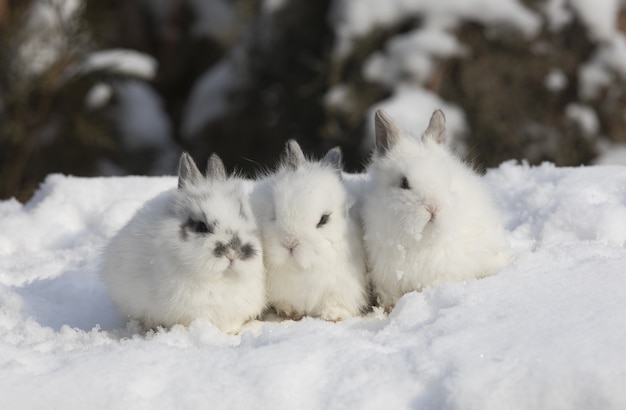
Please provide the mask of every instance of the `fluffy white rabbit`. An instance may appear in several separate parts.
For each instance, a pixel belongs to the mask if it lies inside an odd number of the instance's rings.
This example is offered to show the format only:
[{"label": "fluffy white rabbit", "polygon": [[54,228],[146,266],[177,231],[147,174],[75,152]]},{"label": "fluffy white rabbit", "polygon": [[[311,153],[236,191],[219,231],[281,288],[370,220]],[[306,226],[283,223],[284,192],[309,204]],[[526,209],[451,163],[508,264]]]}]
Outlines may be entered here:
[{"label": "fluffy white rabbit", "polygon": [[109,243],[104,252],[101,276],[115,304],[124,315],[141,321],[146,328],[159,326],[170,327],[176,324],[186,325],[198,318],[207,319],[223,331],[231,333],[238,332],[246,321],[262,313],[266,305],[265,279],[259,233],[241,180],[227,175],[222,161],[214,153],[209,160],[205,179],[190,156],[185,153],[180,158],[178,187],[163,193],[146,203]]},{"label": "fluffy white rabbit", "polygon": [[359,314],[368,306],[365,260],[362,238],[355,223],[349,216],[350,205],[341,180],[341,153],[338,148],[332,149],[320,162],[308,161],[295,141],[291,140],[287,143],[284,161],[275,174],[258,183],[253,196],[253,203],[262,231],[265,265],[267,270],[269,303],[274,307],[279,315],[297,319],[303,316],[311,316],[333,321],[342,320]]},{"label": "fluffy white rabbit", "polygon": [[448,281],[462,281],[494,274],[505,266],[511,258],[508,239],[503,228],[500,215],[482,179],[470,168],[449,151],[446,146],[445,117],[441,110],[434,111],[426,130],[419,139],[404,134],[385,112],[378,110],[375,115],[376,150],[367,171],[370,185],[361,205],[366,250],[371,279],[379,304],[389,311],[403,294]]}]

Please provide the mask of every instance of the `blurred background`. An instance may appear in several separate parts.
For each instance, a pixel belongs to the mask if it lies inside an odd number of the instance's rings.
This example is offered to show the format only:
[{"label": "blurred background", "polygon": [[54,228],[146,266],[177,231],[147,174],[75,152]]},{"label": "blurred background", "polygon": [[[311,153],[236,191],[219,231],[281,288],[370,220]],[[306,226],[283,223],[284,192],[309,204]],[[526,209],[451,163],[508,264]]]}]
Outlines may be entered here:
[{"label": "blurred background", "polygon": [[373,110],[383,107],[406,130],[420,135],[434,109],[443,107],[454,148],[481,169],[496,166],[507,159],[523,159],[533,164],[548,160],[562,166],[602,163],[626,163],[626,4],[619,0],[111,0],[0,0],[0,197],[26,201],[48,173],[62,173],[83,176],[140,174],[145,175],[175,174],[178,155],[186,149],[201,163],[216,151],[228,167],[249,176],[274,165],[287,139],[296,138],[307,153],[316,157],[337,144],[343,148],[347,170],[362,170],[373,144]]}]

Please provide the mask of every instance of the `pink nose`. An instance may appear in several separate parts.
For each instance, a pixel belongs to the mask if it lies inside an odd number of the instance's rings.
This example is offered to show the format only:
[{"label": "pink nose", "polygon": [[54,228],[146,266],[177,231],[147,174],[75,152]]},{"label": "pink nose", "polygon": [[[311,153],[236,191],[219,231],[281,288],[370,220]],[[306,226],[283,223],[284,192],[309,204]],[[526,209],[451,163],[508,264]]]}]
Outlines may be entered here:
[{"label": "pink nose", "polygon": [[426,209],[430,214],[430,218],[429,222],[431,222],[435,221],[436,217],[439,212],[439,207],[433,204],[428,204],[427,206],[426,204]]},{"label": "pink nose", "polygon": [[284,247],[288,249],[292,254],[294,250],[299,244],[299,242],[296,237],[295,237],[291,235],[287,235],[289,236],[286,236],[283,242]]}]

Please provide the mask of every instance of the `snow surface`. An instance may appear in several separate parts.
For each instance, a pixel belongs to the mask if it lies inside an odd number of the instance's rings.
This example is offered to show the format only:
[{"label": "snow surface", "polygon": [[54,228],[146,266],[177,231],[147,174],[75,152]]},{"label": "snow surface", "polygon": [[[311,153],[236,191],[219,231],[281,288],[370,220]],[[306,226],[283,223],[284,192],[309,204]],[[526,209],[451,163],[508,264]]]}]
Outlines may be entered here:
[{"label": "snow surface", "polygon": [[534,168],[510,162],[488,172],[486,180],[503,210],[517,260],[496,276],[464,283],[451,283],[404,296],[389,317],[379,312],[335,324],[316,320],[253,323],[240,335],[224,335],[207,322],[196,322],[188,328],[176,327],[168,332],[138,334],[136,327],[117,315],[97,274],[101,248],[145,200],[176,185],[175,177],[77,178],[51,174],[31,201],[24,205],[12,199],[0,203],[0,409],[220,408],[299,409],[341,408],[560,409],[626,409],[626,314],[626,167],[614,166],[559,168],[546,164]]}]

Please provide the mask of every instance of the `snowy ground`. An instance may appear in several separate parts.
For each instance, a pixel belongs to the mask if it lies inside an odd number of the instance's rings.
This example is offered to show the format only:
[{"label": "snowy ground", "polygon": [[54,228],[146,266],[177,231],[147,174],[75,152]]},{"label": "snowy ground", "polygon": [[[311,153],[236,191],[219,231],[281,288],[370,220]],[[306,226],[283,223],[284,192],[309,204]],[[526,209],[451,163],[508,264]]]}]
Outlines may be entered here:
[{"label": "snowy ground", "polygon": [[570,409],[626,409],[626,167],[556,168],[550,164],[532,168],[507,162],[486,177],[504,211],[518,259],[500,274],[482,280],[450,284],[405,296],[388,318],[380,314],[339,323],[308,319],[299,322],[257,323],[240,336],[224,335],[206,322],[157,334],[140,335],[116,314],[97,274],[100,248],[144,200],[175,184],[175,178],[72,178],[50,175],[33,200],[24,206],[15,201],[0,201],[0,409],[222,408],[289,409],[353,408]]}]

